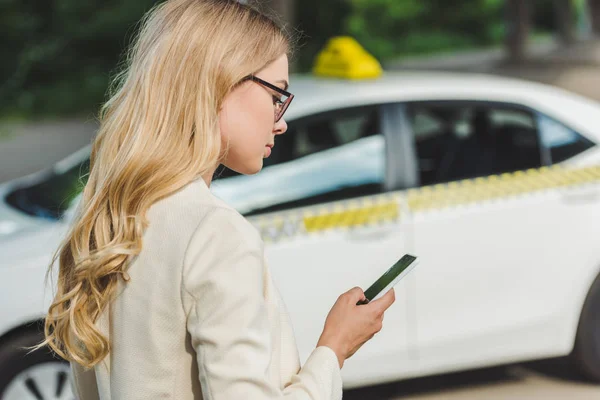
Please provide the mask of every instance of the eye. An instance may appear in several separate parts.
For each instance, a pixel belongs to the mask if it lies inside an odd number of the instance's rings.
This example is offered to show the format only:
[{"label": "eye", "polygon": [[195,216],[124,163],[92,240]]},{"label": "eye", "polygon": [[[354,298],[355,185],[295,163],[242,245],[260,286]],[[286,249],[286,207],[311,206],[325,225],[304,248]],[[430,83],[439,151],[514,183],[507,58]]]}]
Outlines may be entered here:
[{"label": "eye", "polygon": [[272,96],[273,100],[273,104],[275,105],[276,104],[283,104],[283,102],[280,97],[278,97],[274,95]]}]

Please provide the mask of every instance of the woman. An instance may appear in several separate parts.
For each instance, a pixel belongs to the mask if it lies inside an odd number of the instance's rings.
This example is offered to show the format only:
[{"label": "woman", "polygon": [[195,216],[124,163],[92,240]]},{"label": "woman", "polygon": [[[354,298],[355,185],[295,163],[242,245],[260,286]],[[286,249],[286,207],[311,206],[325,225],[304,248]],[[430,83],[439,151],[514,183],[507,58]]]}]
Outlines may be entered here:
[{"label": "woman", "polygon": [[345,360],[380,329],[384,311],[394,302],[394,291],[369,305],[355,306],[365,296],[359,287],[341,295],[329,313],[317,346],[301,369],[291,324],[263,257],[263,244],[257,232],[241,215],[212,195],[209,188],[214,171],[221,164],[242,174],[257,174],[274,144],[274,138],[288,129],[282,117],[293,96],[284,101],[281,97],[287,87],[289,42],[277,24],[249,7],[232,0],[170,0],[153,9],[144,22],[116,91],[103,108],[100,129],[92,149],[90,174],[72,228],[59,251],[58,289],[46,320],[46,341],[58,354],[71,362],[74,374],[74,389],[79,399],[277,399],[339,399],[342,395],[341,369]]}]

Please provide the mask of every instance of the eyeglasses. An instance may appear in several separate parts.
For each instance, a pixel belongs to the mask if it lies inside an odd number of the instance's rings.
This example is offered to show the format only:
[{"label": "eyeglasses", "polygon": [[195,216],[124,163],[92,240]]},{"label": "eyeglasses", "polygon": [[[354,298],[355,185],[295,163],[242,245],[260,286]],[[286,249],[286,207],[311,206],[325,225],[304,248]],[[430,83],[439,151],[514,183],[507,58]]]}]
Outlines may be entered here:
[{"label": "eyeglasses", "polygon": [[245,77],[242,81],[251,80],[280,94],[283,97],[280,97],[273,95],[273,99],[275,112],[275,122],[278,122],[283,116],[290,104],[294,97],[291,93],[276,86],[253,75],[250,75]]}]

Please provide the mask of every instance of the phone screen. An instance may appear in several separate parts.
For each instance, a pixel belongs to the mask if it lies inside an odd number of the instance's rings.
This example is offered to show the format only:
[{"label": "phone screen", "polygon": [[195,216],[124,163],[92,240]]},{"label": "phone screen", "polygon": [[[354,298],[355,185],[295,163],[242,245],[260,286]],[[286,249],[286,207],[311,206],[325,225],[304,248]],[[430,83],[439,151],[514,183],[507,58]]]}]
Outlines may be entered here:
[{"label": "phone screen", "polygon": [[[417,257],[410,255],[406,254],[401,258],[391,267],[374,283],[364,292],[366,297],[368,301],[372,300],[383,290],[391,283],[415,261]],[[366,301],[361,304],[367,303]]]}]

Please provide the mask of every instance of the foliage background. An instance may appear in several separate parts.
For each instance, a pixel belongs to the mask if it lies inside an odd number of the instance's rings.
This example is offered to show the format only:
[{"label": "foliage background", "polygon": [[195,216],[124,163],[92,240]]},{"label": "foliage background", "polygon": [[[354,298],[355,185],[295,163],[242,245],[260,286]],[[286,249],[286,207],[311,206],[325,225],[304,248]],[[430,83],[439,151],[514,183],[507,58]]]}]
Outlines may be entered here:
[{"label": "foliage background", "polygon": [[[2,38],[0,54],[0,118],[24,118],[77,115],[96,111],[103,101],[110,78],[116,71],[117,66],[141,16],[160,0],[0,0],[0,34]],[[296,56],[296,71],[309,71],[316,54],[330,36],[342,34],[352,35],[377,57],[383,61],[409,56],[501,44],[504,36],[504,0],[296,0],[295,5],[295,26],[302,34],[299,49]],[[534,27],[536,32],[543,34],[555,28],[550,0],[534,0]]]}]

